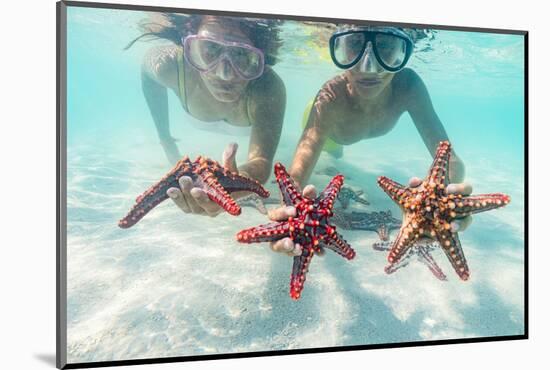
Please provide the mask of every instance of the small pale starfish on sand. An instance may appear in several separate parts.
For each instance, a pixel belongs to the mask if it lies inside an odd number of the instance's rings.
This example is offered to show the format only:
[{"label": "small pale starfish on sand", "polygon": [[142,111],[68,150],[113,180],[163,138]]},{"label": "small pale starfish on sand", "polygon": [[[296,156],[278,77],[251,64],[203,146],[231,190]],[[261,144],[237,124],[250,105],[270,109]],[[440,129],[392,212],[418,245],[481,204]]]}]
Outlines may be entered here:
[{"label": "small pale starfish on sand", "polygon": [[378,177],[378,184],[404,212],[404,220],[398,235],[390,249],[388,260],[390,264],[397,264],[415,244],[420,239],[426,237],[439,243],[459,277],[463,280],[469,280],[470,273],[457,232],[452,229],[451,224],[454,220],[478,213],[505,206],[510,202],[510,196],[501,193],[464,196],[460,194],[448,194],[446,188],[449,183],[449,162],[451,154],[451,145],[447,140],[439,143],[434,159],[427,176],[419,187],[408,187],[401,185],[386,177]]},{"label": "small pale starfish on sand", "polygon": [[[387,274],[391,274],[408,265],[412,257],[414,256],[429,269],[436,278],[443,281],[448,279],[431,254],[431,252],[440,246],[436,243],[426,243],[418,242],[410,248],[409,247],[407,254],[397,263],[386,266],[384,270]],[[392,244],[392,242],[380,242],[372,244],[373,249],[379,251],[389,251]]]},{"label": "small pale starfish on sand", "polygon": [[361,204],[366,205],[371,204],[364,198],[363,191],[361,190],[356,191],[348,187],[344,186],[338,195],[338,199],[343,209],[347,209],[351,201],[354,201]]},{"label": "small pale starfish on sand", "polygon": [[395,229],[399,229],[401,225],[401,221],[393,217],[390,210],[385,211],[361,212],[357,212],[353,211],[349,213],[339,209],[334,211],[333,222],[337,226],[347,230],[364,230],[377,232],[381,241],[387,241],[389,238],[389,231]]}]

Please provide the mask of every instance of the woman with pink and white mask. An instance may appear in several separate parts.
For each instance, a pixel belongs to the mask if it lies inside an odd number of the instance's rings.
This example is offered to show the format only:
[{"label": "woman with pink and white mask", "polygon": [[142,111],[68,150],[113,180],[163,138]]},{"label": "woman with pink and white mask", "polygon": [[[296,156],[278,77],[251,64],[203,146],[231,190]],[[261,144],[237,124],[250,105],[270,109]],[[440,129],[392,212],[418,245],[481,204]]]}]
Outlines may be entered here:
[{"label": "woman with pink and white mask", "polygon": [[[152,48],[145,56],[142,68],[142,89],[156,127],[160,142],[169,161],[173,164],[182,157],[177,144],[170,132],[167,91],[171,90],[179,99],[184,110],[197,120],[204,123],[201,128],[217,133],[228,132],[233,134],[250,136],[247,162],[237,167],[235,160],[237,143],[228,144],[223,153],[223,165],[230,170],[265,183],[270,175],[274,156],[281,133],[286,103],[286,91],[282,80],[271,67],[276,63],[278,50],[281,44],[279,37],[279,24],[275,21],[259,19],[162,13],[151,20],[142,24],[144,32],[140,37],[167,39],[173,41],[173,45]],[[203,190],[194,186],[190,178],[184,176],[180,180],[180,187],[168,189],[168,195],[184,212],[212,216],[217,215],[223,211],[218,205],[211,201]]]}]

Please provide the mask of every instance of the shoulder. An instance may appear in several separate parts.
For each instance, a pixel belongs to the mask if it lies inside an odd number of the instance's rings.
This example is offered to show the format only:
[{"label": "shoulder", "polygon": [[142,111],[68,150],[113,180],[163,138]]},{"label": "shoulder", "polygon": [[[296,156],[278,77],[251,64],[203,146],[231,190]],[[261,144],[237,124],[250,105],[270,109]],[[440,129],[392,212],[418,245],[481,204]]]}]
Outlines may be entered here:
[{"label": "shoulder", "polygon": [[318,93],[315,102],[316,105],[325,105],[336,102],[345,98],[348,94],[348,81],[343,73],[324,83]]},{"label": "shoulder", "polygon": [[410,102],[417,104],[422,100],[429,99],[429,95],[425,83],[419,74],[410,68],[405,68],[396,74],[392,82],[392,86],[394,93],[394,99],[398,99],[408,106]]},{"label": "shoulder", "polygon": [[280,76],[272,69],[270,67],[266,67],[266,69],[260,78],[252,81],[250,86],[250,90],[251,96],[256,97],[266,97],[271,99],[280,98],[286,98],[286,88],[284,83]]},{"label": "shoulder", "polygon": [[179,47],[175,45],[167,45],[165,46],[159,46],[149,49],[144,55],[142,63],[142,71],[158,82],[166,86],[171,86],[178,81],[177,76],[178,71],[177,58]]},{"label": "shoulder", "polygon": [[315,124],[324,127],[326,123],[333,122],[338,117],[343,110],[347,110],[349,103],[349,82],[344,73],[339,75],[324,83],[316,95],[312,111],[314,118]]},{"label": "shoulder", "polygon": [[426,88],[423,80],[417,72],[410,68],[405,68],[397,73],[392,82],[392,86],[394,89],[394,91],[400,92],[408,94],[417,94],[422,90]]},{"label": "shoulder", "polygon": [[267,114],[273,118],[283,116],[286,105],[286,89],[283,81],[277,73],[270,68],[266,68],[262,76],[255,80],[251,81],[247,90],[247,98],[246,102],[249,119],[254,122],[258,117],[263,117]]}]

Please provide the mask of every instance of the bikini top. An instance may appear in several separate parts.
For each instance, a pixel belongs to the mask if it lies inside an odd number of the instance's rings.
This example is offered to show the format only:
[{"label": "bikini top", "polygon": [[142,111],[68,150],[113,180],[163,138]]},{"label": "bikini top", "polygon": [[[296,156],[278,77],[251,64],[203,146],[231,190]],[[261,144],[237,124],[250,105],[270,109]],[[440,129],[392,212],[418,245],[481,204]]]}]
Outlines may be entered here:
[{"label": "bikini top", "polygon": [[[223,124],[220,122],[205,122],[195,119],[191,119],[190,122],[194,127],[198,129],[230,135],[241,136],[249,136],[251,132],[251,126],[235,126],[228,123],[227,120],[223,119]],[[177,63],[178,87],[181,105],[186,112],[191,115],[188,108],[186,91],[185,86],[185,72],[184,63],[183,48],[179,47],[177,51]],[[247,94],[246,98],[248,103],[249,94]]]}]

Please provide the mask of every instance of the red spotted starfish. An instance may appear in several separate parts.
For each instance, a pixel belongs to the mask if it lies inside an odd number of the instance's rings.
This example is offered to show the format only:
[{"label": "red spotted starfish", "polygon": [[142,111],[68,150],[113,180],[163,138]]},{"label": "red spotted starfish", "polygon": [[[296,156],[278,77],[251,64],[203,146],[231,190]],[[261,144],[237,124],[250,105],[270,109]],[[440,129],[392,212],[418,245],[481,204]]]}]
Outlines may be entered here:
[{"label": "red spotted starfish", "polygon": [[244,243],[264,242],[275,241],[289,236],[293,242],[302,245],[302,255],[294,257],[290,283],[290,297],[296,300],[300,298],[309,265],[315,252],[319,252],[325,247],[334,251],[349,260],[355,258],[355,252],[336,230],[336,228],[329,223],[329,219],[333,214],[332,210],[334,202],[344,182],[344,176],[336,175],[317,198],[313,199],[303,196],[299,188],[291,178],[282,164],[276,163],[274,171],[285,205],[296,207],[296,217],[289,217],[287,221],[269,223],[240,231],[237,235],[237,241]]},{"label": "red spotted starfish", "polygon": [[119,221],[119,227],[128,228],[134,225],[152,209],[168,198],[167,190],[172,187],[179,188],[179,179],[183,176],[189,176],[192,180],[194,185],[203,189],[210,199],[232,215],[237,215],[241,214],[241,208],[229,194],[238,191],[249,191],[264,197],[269,197],[269,192],[257,181],[237,174],[226,169],[214,160],[199,156],[192,163],[186,155],[159,182],[152,186],[136,199],[136,203],[125,217]]},{"label": "red spotted starfish", "polygon": [[448,194],[446,188],[449,182],[448,177],[451,146],[448,141],[442,141],[438,146],[435,157],[427,176],[420,186],[413,188],[404,186],[385,177],[378,177],[378,185],[400,206],[404,213],[404,219],[398,235],[392,245],[388,257],[390,264],[397,264],[418,241],[423,238],[433,239],[438,242],[461,280],[468,280],[470,273],[461,245],[458,234],[452,230],[451,223],[455,219],[505,206],[510,202],[510,196],[499,193],[467,196]]}]

